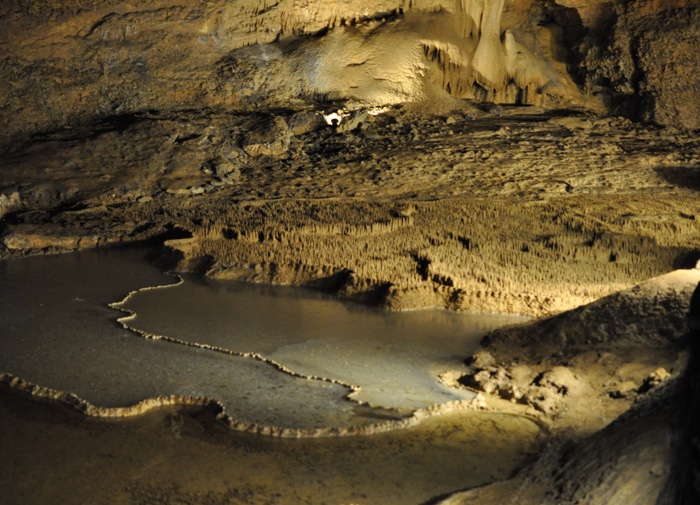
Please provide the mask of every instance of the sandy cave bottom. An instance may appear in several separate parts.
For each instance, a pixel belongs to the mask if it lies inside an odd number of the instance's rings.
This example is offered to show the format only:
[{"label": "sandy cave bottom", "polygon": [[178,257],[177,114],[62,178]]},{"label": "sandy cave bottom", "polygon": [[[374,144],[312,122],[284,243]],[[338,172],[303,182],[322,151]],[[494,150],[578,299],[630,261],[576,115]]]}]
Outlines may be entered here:
[{"label": "sandy cave bottom", "polygon": [[[436,379],[439,371],[463,367],[462,359],[476,348],[479,338],[489,330],[519,320],[510,316],[477,315],[467,316],[440,310],[430,310],[396,314],[347,303],[309,290],[217,282],[187,277],[180,283],[143,260],[145,250],[123,250],[85,251],[72,254],[7,261],[0,264],[2,348],[0,352],[0,370],[40,386],[70,392],[97,407],[120,409],[152,397],[167,396],[212,398],[222,404],[230,418],[243,424],[305,430],[370,425],[403,419],[417,409],[473,398],[471,392],[446,388]],[[148,339],[126,330],[115,321],[120,314],[107,305],[130,294],[119,307],[136,314],[123,322],[146,336],[165,336],[170,340]]]},{"label": "sandy cave bottom", "polygon": [[508,478],[537,450],[537,426],[521,417],[484,412],[456,412],[429,419],[409,429],[366,436],[321,438],[283,439],[233,431],[215,422],[209,414],[166,407],[128,420],[113,421],[94,419],[10,394],[0,384],[0,445],[0,487],[3,491],[3,505],[46,503],[112,505],[202,504],[221,505],[416,505],[426,503],[438,496]]}]

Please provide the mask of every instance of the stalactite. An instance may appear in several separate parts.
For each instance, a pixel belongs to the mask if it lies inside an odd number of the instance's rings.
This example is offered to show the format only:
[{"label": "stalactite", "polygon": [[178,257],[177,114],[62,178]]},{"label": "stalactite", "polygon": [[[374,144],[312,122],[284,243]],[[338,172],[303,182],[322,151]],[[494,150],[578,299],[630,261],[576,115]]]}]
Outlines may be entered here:
[{"label": "stalactite", "polygon": [[[370,5],[358,4],[329,5],[316,1],[294,2],[279,2],[272,8],[265,2],[251,2],[228,7],[217,19],[220,39],[226,41],[231,49],[245,45],[273,42],[278,36],[297,35],[313,35],[346,28],[348,24],[366,27],[362,40],[355,43],[346,34],[340,47],[335,46],[332,38],[325,44],[319,40],[316,67],[309,63],[311,84],[322,93],[347,94],[346,84],[366,98],[377,95],[376,100],[389,102],[414,98],[419,91],[413,80],[420,80],[422,63],[411,55],[411,46],[417,42],[423,49],[425,60],[435,65],[437,74],[427,77],[456,97],[507,103],[542,104],[545,100],[539,95],[546,91],[545,84],[552,82],[557,99],[580,100],[580,93],[568,76],[559,74],[534,50],[520,45],[511,31],[503,27],[501,21],[505,2],[481,0],[426,0],[417,2],[381,2]],[[344,61],[353,61],[352,53],[362,52],[367,71],[343,69]],[[376,33],[373,24],[388,19],[398,19],[402,25]],[[382,75],[396,58],[404,62],[398,74]],[[394,81],[382,94],[370,88],[362,94],[362,89],[377,87],[375,81]],[[326,73],[322,79],[313,75],[319,69]],[[376,34],[379,40],[374,47],[372,39]],[[392,100],[391,93],[398,95]]]}]

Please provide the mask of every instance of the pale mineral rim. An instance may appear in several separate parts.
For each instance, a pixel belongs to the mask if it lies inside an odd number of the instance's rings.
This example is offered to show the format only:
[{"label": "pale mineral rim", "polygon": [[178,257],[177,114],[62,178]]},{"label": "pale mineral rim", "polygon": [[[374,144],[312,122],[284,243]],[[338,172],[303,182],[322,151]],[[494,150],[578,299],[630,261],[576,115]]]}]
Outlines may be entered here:
[{"label": "pale mineral rim", "polygon": [[[126,407],[98,407],[73,393],[54,389],[37,385],[11,373],[0,372],[0,382],[14,391],[28,395],[34,399],[61,403],[89,417],[105,419],[127,418],[141,415],[162,407],[175,406],[188,406],[210,409],[216,413],[216,419],[233,430],[279,438],[313,438],[347,436],[368,435],[388,432],[412,427],[429,418],[457,411],[478,411],[482,406],[482,398],[478,397],[471,401],[461,400],[432,405],[425,408],[416,409],[411,415],[399,420],[390,420],[367,425],[342,427],[304,428],[279,427],[239,421],[229,416],[220,402],[212,398],[197,396],[166,395],[148,398]],[[539,425],[536,421],[527,416],[521,416],[526,418]]]},{"label": "pale mineral rim", "polygon": [[109,304],[109,307],[127,314],[116,321],[126,330],[147,339],[158,340],[190,347],[217,352],[233,356],[253,359],[272,366],[281,372],[297,378],[327,382],[345,387],[351,391],[343,399],[354,401],[353,396],[360,392],[361,387],[334,379],[313,375],[306,375],[299,373],[280,363],[255,352],[238,352],[218,346],[187,341],[164,335],[153,334],[131,326],[127,323],[137,318],[137,313],[123,306],[133,297],[142,292],[176,287],[184,283],[183,277],[176,274],[171,274],[178,278],[177,282],[170,284],[145,287],[130,291],[122,300]]}]

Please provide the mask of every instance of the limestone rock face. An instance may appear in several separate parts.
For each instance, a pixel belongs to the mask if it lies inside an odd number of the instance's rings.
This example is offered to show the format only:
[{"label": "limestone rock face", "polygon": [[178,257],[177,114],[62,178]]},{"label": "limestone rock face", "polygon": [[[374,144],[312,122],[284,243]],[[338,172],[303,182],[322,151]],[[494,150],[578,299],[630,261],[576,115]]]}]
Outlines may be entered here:
[{"label": "limestone rock face", "polygon": [[696,1],[674,0],[633,2],[625,6],[615,6],[604,23],[593,29],[591,36],[580,45],[582,60],[581,71],[588,91],[602,95],[610,111],[648,122],[694,129],[700,129],[700,60],[697,56],[700,45],[700,10]]},{"label": "limestone rock face", "polygon": [[528,0],[385,0],[377,1],[259,0],[188,2],[181,0],[147,0],[139,2],[112,0],[72,0],[36,2],[9,0],[0,6],[0,124],[4,134],[47,130],[100,117],[146,111],[212,108],[243,109],[269,108],[327,99],[383,104],[447,97],[513,104],[531,104],[554,108],[573,107],[620,112],[654,122],[697,128],[698,106],[698,9],[696,0],[637,1],[632,3]]},{"label": "limestone rock face", "polygon": [[642,102],[641,113],[643,119],[661,124],[682,126],[691,129],[700,129],[700,73],[698,52],[700,48],[700,10],[683,9],[668,13],[662,17],[662,22],[653,26],[640,36],[638,51],[641,70],[644,76],[639,89]]}]

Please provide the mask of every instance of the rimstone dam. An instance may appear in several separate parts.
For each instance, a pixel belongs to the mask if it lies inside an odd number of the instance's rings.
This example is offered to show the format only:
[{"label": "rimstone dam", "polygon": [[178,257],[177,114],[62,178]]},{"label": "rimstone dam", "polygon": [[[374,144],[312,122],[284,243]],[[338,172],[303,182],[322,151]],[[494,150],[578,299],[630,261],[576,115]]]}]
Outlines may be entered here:
[{"label": "rimstone dam", "polygon": [[700,500],[700,3],[696,0],[326,0],[144,0],[6,0],[0,3],[0,504],[197,505],[581,505],[696,505]]}]

